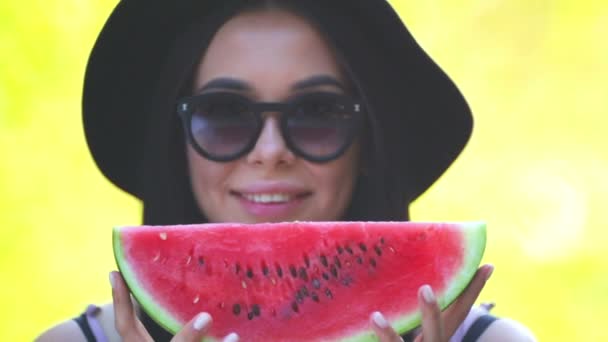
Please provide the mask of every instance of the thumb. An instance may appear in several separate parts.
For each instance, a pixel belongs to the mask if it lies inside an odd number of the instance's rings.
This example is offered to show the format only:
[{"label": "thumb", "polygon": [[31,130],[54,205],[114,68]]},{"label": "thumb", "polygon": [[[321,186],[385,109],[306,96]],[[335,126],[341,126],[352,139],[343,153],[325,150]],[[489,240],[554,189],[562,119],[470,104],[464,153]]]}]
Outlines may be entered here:
[{"label": "thumb", "polygon": [[206,332],[208,332],[212,322],[212,318],[207,312],[202,312],[197,315],[182,328],[174,337],[171,341],[174,342],[200,342],[205,335]]}]

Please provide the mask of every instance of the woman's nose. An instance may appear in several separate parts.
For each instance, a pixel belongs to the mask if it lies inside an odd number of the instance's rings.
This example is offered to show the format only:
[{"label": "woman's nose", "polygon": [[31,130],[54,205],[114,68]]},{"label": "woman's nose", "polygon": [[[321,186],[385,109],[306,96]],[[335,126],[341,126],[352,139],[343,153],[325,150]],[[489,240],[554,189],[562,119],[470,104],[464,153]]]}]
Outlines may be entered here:
[{"label": "woman's nose", "polygon": [[279,118],[275,115],[268,115],[265,119],[261,133],[252,151],[247,156],[247,162],[257,165],[271,166],[287,165],[291,164],[295,159],[295,155],[289,150],[281,133]]}]

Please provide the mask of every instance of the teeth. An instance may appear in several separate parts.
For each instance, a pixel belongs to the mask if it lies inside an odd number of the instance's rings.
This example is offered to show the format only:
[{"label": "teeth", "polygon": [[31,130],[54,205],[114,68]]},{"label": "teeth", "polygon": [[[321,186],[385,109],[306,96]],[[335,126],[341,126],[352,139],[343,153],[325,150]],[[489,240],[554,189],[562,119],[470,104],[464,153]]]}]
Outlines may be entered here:
[{"label": "teeth", "polygon": [[244,197],[253,202],[258,203],[282,203],[287,202],[290,200],[290,196],[286,194],[245,194]]}]

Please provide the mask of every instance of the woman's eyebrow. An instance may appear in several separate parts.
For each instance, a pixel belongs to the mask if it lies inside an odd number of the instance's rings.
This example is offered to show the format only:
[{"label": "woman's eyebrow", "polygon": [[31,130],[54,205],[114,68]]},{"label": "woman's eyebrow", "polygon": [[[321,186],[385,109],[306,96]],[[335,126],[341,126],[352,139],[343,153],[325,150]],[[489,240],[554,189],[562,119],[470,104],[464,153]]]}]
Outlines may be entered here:
[{"label": "woman's eyebrow", "polygon": [[325,86],[329,85],[334,86],[346,92],[345,86],[339,81],[335,78],[331,76],[327,75],[316,75],[297,82],[291,87],[293,91],[303,90],[307,88],[311,88],[321,86]]},{"label": "woman's eyebrow", "polygon": [[197,91],[197,93],[201,93],[207,90],[214,89],[219,89],[239,91],[245,92],[251,90],[251,88],[246,82],[233,78],[224,77],[218,78],[212,80],[200,87]]}]

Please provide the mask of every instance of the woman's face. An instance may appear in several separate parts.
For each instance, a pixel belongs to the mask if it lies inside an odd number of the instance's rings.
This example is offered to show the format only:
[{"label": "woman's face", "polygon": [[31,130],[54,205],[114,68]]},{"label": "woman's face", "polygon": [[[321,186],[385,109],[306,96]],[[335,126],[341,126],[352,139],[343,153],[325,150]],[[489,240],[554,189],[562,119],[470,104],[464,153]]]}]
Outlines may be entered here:
[{"label": "woman's face", "polygon": [[[328,221],[340,219],[350,202],[358,169],[358,145],[353,143],[341,157],[330,162],[321,164],[310,162],[295,155],[288,149],[281,135],[277,113],[268,113],[261,134],[252,151],[238,160],[227,162],[216,162],[203,158],[189,144],[187,152],[192,187],[199,207],[210,222],[236,222],[249,223],[299,220],[304,221]],[[295,85],[318,76],[328,76],[344,85],[344,80],[331,50],[317,31],[303,19],[284,11],[268,10],[241,14],[231,19],[220,28],[203,56],[195,75],[194,92],[228,91],[243,95],[255,101],[279,102],[300,94],[313,91],[343,92],[342,88],[328,82],[295,88]],[[214,81],[226,78],[238,81],[240,88]]]}]

